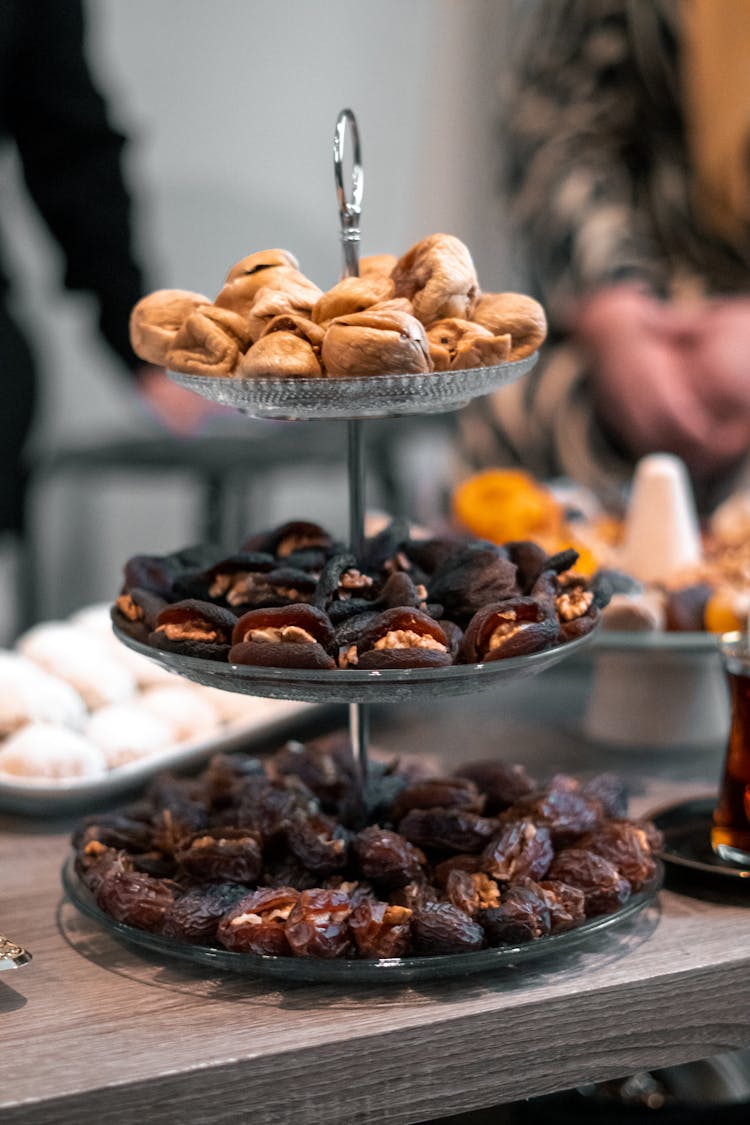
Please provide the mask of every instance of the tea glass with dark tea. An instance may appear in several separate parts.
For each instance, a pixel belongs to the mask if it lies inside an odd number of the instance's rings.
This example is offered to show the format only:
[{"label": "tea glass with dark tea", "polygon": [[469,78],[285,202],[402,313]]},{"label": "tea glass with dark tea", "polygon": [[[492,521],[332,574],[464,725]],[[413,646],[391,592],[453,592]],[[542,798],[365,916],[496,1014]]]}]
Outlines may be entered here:
[{"label": "tea glass with dark tea", "polygon": [[723,635],[719,647],[730,695],[731,711],[731,726],[720,785],[717,805],[714,810],[711,840],[713,851],[725,862],[746,866],[750,864],[750,638],[748,634],[736,632]]}]

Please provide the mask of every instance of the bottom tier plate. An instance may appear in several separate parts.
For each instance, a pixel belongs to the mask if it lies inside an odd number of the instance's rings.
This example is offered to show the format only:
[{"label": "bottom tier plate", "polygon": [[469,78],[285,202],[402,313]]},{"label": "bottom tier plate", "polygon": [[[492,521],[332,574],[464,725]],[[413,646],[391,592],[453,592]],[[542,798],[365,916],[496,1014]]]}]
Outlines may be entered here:
[{"label": "bottom tier plate", "polygon": [[517,946],[506,946],[462,954],[370,960],[317,960],[309,958],[278,957],[236,953],[217,946],[192,945],[132,927],[118,922],[99,908],[92,895],[75,872],[74,857],[70,855],[62,869],[62,884],[68,897],[78,910],[101,926],[116,938],[141,949],[218,970],[292,982],[363,984],[449,978],[520,965],[547,955],[567,952],[580,946],[593,936],[617,926],[638,913],[655,898],[662,881],[662,869],[658,868],[656,878],[613,913],[589,919],[574,929]]},{"label": "bottom tier plate", "polygon": [[544,651],[480,664],[456,665],[442,668],[390,670],[322,670],[274,668],[230,664],[162,651],[136,641],[114,627],[115,634],[121,642],[169,670],[199,684],[256,696],[316,703],[392,702],[432,696],[461,695],[488,689],[500,683],[536,674],[568,657],[589,642],[594,633]]}]

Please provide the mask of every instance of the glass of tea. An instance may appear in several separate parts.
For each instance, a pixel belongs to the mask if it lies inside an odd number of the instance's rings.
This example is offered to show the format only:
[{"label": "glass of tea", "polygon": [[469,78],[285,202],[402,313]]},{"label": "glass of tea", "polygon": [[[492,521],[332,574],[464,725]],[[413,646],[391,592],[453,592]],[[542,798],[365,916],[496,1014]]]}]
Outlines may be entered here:
[{"label": "glass of tea", "polygon": [[727,633],[721,637],[719,648],[729,688],[731,708],[731,726],[721,779],[717,804],[714,810],[711,840],[713,850],[723,861],[744,866],[750,865],[750,638],[748,633]]}]

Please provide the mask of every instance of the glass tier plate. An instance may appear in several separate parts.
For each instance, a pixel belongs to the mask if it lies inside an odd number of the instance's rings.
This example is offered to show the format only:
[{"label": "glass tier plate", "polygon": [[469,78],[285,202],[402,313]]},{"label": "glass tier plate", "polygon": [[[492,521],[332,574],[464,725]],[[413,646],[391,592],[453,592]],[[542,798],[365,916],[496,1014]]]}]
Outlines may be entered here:
[{"label": "glass tier plate", "polygon": [[203,659],[159,650],[132,639],[114,626],[115,635],[127,646],[173,672],[199,684],[257,696],[317,703],[378,703],[472,693],[538,673],[572,655],[590,640],[594,633],[544,651],[485,663],[424,669],[376,670],[341,669],[321,670],[257,667]]},{"label": "glass tier plate", "polygon": [[637,914],[656,896],[662,881],[662,868],[658,869],[656,879],[635,894],[615,912],[587,920],[575,929],[518,946],[506,946],[462,954],[370,960],[322,960],[236,953],[217,946],[198,946],[137,929],[117,921],[98,907],[91,893],[79,878],[71,854],[62,868],[62,881],[65,892],[76,908],[118,939],[148,951],[218,970],[292,982],[367,984],[455,977],[519,966],[542,956],[566,952],[580,946],[591,937],[618,925]]},{"label": "glass tier plate", "polygon": [[609,631],[600,627],[597,633],[594,648],[599,651],[631,652],[637,654],[659,653],[664,654],[696,654],[716,652],[718,638],[716,634],[705,632],[633,631]]},{"label": "glass tier plate", "polygon": [[331,419],[358,419],[440,413],[459,409],[475,398],[514,382],[531,370],[537,360],[537,352],[522,359],[499,365],[449,372],[418,373],[352,377],[235,378],[223,376],[199,376],[170,371],[169,376],[177,384],[206,398],[256,418],[287,420]]}]

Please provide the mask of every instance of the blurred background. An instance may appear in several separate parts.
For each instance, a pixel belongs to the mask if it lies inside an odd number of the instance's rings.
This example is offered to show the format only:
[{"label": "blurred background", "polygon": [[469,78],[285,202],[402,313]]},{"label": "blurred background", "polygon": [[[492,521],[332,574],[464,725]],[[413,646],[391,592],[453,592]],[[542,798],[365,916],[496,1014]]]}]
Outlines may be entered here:
[{"label": "blurred background", "polygon": [[[223,0],[210,7],[192,0],[132,0],[87,2],[87,57],[116,127],[129,137],[124,166],[134,202],[138,248],[149,288],[176,287],[216,294],[231,263],[253,250],[278,245],[292,250],[307,274],[325,289],[339,278],[340,258],[331,151],[338,110],[349,105],[358,116],[366,171],[361,253],[400,252],[434,230],[455,233],[472,248],[483,288],[508,289],[517,280],[508,258],[498,183],[502,148],[498,119],[511,5],[484,0],[383,0],[377,5],[341,0],[312,5],[302,0]],[[161,432],[133,393],[132,382],[97,334],[94,299],[62,289],[62,256],[24,190],[13,150],[1,154],[2,236],[12,287],[12,306],[33,347],[42,377],[42,394],[30,450],[32,469],[58,450]],[[133,553],[169,550],[200,537],[201,489],[188,473],[136,473],[123,466],[122,471],[32,474],[30,531],[35,548],[34,613],[41,618],[59,617],[80,605],[112,596],[124,559]],[[346,522],[345,434],[342,426],[340,467],[321,468],[312,478],[294,465],[271,473],[251,516],[255,527],[304,512],[340,529]],[[436,494],[424,478],[448,472],[445,430],[427,425],[423,434],[402,444],[414,463],[414,505],[429,518]],[[244,418],[213,419],[212,433],[248,435]]]}]

